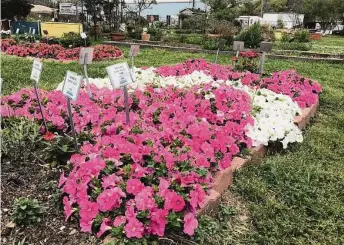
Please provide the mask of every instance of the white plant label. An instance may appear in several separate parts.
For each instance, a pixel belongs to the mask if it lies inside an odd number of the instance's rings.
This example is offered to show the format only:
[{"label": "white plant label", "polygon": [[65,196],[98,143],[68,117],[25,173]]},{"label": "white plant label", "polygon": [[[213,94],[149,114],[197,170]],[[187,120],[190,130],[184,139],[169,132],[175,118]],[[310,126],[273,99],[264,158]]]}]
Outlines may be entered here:
[{"label": "white plant label", "polygon": [[240,41],[234,41],[233,44],[233,50],[236,51],[240,51],[244,50],[244,42]]},{"label": "white plant label", "polygon": [[140,45],[131,45],[130,51],[129,54],[130,57],[136,57],[138,54],[140,49]]},{"label": "white plant label", "polygon": [[36,30],[34,28],[32,31],[33,36],[34,35],[35,35]]},{"label": "white plant label", "polygon": [[31,73],[30,79],[36,82],[36,84],[39,82],[43,66],[43,63],[37,59],[34,59]]},{"label": "white plant label", "polygon": [[0,76],[0,96],[2,93],[2,86],[3,80]]},{"label": "white plant label", "polygon": [[80,49],[79,60],[79,64],[92,64],[94,48],[82,48]]},{"label": "white plant label", "polygon": [[19,30],[20,31],[18,27],[16,30],[16,34],[19,34]]},{"label": "white plant label", "polygon": [[82,39],[86,39],[87,37],[86,33],[85,32],[81,32],[80,35]]},{"label": "white plant label", "polygon": [[67,71],[66,76],[63,87],[62,91],[64,95],[72,100],[76,101],[78,97],[80,88],[81,81],[81,77],[76,73],[69,71]]},{"label": "white plant label", "polygon": [[106,67],[106,69],[108,74],[112,85],[114,89],[117,88],[131,84],[133,81],[128,64],[126,63],[121,63],[113,65]]}]

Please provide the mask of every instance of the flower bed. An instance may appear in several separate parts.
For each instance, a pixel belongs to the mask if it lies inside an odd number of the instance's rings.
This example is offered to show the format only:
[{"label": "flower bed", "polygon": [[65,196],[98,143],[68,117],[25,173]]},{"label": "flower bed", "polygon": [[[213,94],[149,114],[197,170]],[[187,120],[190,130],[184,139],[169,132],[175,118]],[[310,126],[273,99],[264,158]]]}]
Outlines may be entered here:
[{"label": "flower bed", "polygon": [[[1,50],[7,54],[12,55],[23,57],[33,57],[50,59],[54,59],[62,61],[69,60],[78,60],[80,51],[80,47],[69,49],[62,47],[61,45],[55,44],[50,45],[45,43],[34,43],[16,44],[14,40],[8,39],[2,41]],[[123,51],[117,47],[109,45],[95,45],[94,48],[93,60],[99,60],[119,58],[123,57]]]},{"label": "flower bed", "polygon": [[[197,207],[202,207],[207,191],[211,185],[212,173],[230,166],[232,157],[251,144],[251,140],[245,135],[245,127],[254,121],[250,115],[250,97],[246,93],[225,85],[214,89],[210,86],[194,86],[187,91],[170,87],[165,89],[156,89],[149,87],[143,92],[137,90],[130,99],[132,127],[125,125],[124,103],[121,90],[111,91],[106,89],[94,90],[96,102],[89,99],[87,93],[83,92],[74,107],[74,119],[77,132],[91,133],[93,143],[84,143],[79,154],[74,154],[70,160],[73,168],[66,179],[63,174],[59,183],[65,193],[64,202],[67,219],[74,211],[74,207],[79,209],[81,231],[91,231],[92,224],[96,226],[102,223],[98,236],[111,227],[119,230],[119,235],[124,230],[128,238],[140,238],[144,235],[154,235],[163,236],[166,225],[180,227],[184,224],[183,231],[191,236],[198,224],[194,216]],[[60,91],[42,92],[48,122],[55,130],[60,132],[68,129],[65,100]],[[11,107],[10,112],[5,105],[1,110],[14,116],[37,117],[39,114],[33,90],[22,90],[16,94],[4,97],[4,103]],[[212,92],[216,97],[211,101],[204,98],[204,91]]]},{"label": "flower bed", "polygon": [[[301,131],[294,125],[293,118],[301,112],[296,100],[287,90],[282,90],[286,95],[276,93],[263,87],[264,82],[254,74],[247,72],[236,73],[229,67],[210,64],[202,60],[193,60],[179,65],[156,68],[136,69],[136,83],[132,86],[129,100],[131,125],[126,125],[125,120],[123,91],[106,89],[109,83],[107,79],[91,79],[91,88],[94,99],[89,99],[86,89],[82,89],[78,101],[73,104],[73,118],[77,133],[89,140],[79,139],[82,144],[80,152],[71,156],[69,162],[70,170],[60,178],[59,185],[63,192],[63,201],[66,219],[75,214],[80,222],[81,231],[94,232],[100,237],[109,230],[115,236],[136,239],[151,236],[164,236],[166,231],[179,230],[192,237],[197,226],[196,213],[218,197],[231,180],[228,176],[233,169],[245,164],[247,160],[238,160],[236,156],[244,154],[252,146],[266,145],[272,141],[281,141],[285,148],[290,142],[302,141]],[[66,101],[60,91],[40,91],[50,131],[61,134],[70,132]],[[23,116],[29,118],[41,118],[33,89],[24,89],[16,93],[3,98],[2,107],[3,116]],[[301,81],[308,81],[297,74],[299,91],[309,90],[309,86],[302,86]],[[46,140],[54,142],[54,135],[50,133],[43,136]],[[279,77],[280,83],[289,82],[288,78]],[[320,91],[320,86],[312,84]]]}]

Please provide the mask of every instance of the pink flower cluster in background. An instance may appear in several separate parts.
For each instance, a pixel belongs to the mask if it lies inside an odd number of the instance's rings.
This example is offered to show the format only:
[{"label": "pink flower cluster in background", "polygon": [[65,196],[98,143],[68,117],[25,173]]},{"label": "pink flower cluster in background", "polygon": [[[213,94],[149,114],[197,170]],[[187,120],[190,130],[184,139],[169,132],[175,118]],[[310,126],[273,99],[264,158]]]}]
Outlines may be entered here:
[{"label": "pink flower cluster in background", "polygon": [[[32,56],[30,57],[46,58],[50,58],[60,60],[77,60],[79,57],[80,47],[69,49],[67,49],[57,44],[35,43],[16,44],[14,40],[8,39],[2,41],[1,46],[1,50],[7,54],[12,55],[23,57]],[[117,47],[109,45],[96,45],[94,47],[94,51],[93,60],[99,60],[110,59],[123,57],[123,51]]]},{"label": "pink flower cluster in background", "polygon": [[[314,104],[318,103],[319,95],[323,89],[320,84],[308,78],[306,78],[292,70],[282,71],[274,73],[270,76],[261,78],[258,74],[252,73],[248,71],[244,72],[238,72],[233,70],[231,66],[226,66],[210,63],[203,59],[193,59],[180,64],[158,67],[155,72],[161,76],[181,76],[186,74],[190,74],[195,71],[202,71],[206,74],[220,80],[240,80],[243,84],[251,87],[252,88],[266,88],[273,91],[273,92],[283,94],[291,97],[293,101],[297,102],[300,108],[310,107]],[[254,56],[253,52],[248,51],[244,54],[248,56]]]},{"label": "pink flower cluster in background", "polygon": [[1,42],[1,51],[6,51],[8,47],[9,47],[16,44],[15,40],[11,39],[2,39]]},{"label": "pink flower cluster in background", "polygon": [[212,76],[216,80],[237,80],[243,77],[247,76],[253,79],[252,82],[259,79],[259,74],[253,74],[249,71],[243,72],[234,71],[232,66],[228,66],[211,63],[203,59],[192,59],[185,62],[174,65],[161,66],[156,69],[156,73],[163,77],[172,76],[181,76],[193,73],[195,71],[202,71],[206,74]]},{"label": "pink flower cluster in background", "polygon": [[300,106],[298,107],[302,108],[310,107],[314,104],[318,103],[319,95],[323,89],[319,83],[315,82],[308,78],[303,77],[294,70],[287,70],[274,73],[269,77],[265,77],[258,82],[253,82],[249,80],[242,79],[243,84],[253,87],[266,88],[276,93],[287,95]]},{"label": "pink flower cluster in background", "polygon": [[[71,170],[67,176],[62,175],[59,184],[64,193],[63,202],[67,220],[78,209],[81,230],[88,233],[101,226],[96,235],[100,236],[109,229],[117,229],[128,238],[140,238],[146,235],[163,236],[168,226],[180,227],[187,235],[193,235],[198,223],[195,214],[198,208],[203,207],[207,192],[212,184],[212,174],[218,170],[228,168],[231,164],[232,158],[245,148],[251,146],[251,139],[246,136],[246,126],[254,122],[250,114],[252,101],[247,93],[226,85],[222,85],[215,89],[209,83],[202,86],[195,86],[187,90],[170,87],[157,89],[149,87],[144,91],[135,91],[129,98],[131,126],[126,125],[125,118],[123,92],[119,90],[98,89],[92,88],[94,100],[90,100],[86,92],[82,91],[77,102],[73,104],[73,115],[76,131],[92,135],[92,141],[83,143],[80,153],[73,155],[70,160]],[[40,91],[46,117],[51,131],[68,133],[68,116],[65,97],[58,91]],[[29,118],[40,118],[39,109],[32,89],[24,89],[18,92],[3,98],[1,110],[4,116],[23,116]],[[205,94],[214,93],[214,98],[210,100],[205,99]]]}]

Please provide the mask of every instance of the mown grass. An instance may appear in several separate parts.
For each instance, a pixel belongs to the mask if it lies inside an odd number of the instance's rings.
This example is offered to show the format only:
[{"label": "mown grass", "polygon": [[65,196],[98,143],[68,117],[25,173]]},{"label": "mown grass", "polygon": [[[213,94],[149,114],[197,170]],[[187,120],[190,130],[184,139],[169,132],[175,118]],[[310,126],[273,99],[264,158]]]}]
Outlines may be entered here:
[{"label": "mown grass", "polygon": [[311,50],[313,52],[325,53],[340,54],[344,54],[344,36],[339,36],[333,35],[335,36],[330,35],[328,36],[326,36],[322,37],[322,39],[318,41],[313,41],[313,44]]},{"label": "mown grass", "polygon": [[318,114],[312,125],[307,128],[304,143],[293,146],[285,152],[266,157],[262,164],[248,167],[236,174],[235,181],[232,191],[240,194],[249,204],[250,216],[255,228],[250,234],[252,244],[344,244],[344,86],[343,65],[316,64],[279,61],[267,62],[267,69],[270,71],[295,67],[297,71],[304,75],[320,81],[323,87]]},{"label": "mown grass", "polygon": [[[274,153],[265,158],[261,164],[247,167],[236,173],[234,186],[228,191],[240,196],[244,202],[248,225],[229,225],[223,226],[224,221],[214,220],[222,225],[221,231],[217,231],[208,244],[335,244],[344,244],[344,72],[343,65],[286,61],[267,60],[265,70],[269,72],[294,68],[300,73],[321,82],[324,91],[321,97],[319,110],[316,118],[306,131],[304,143],[293,146],[285,152]],[[4,92],[7,94],[32,84],[29,80],[32,61],[14,57],[2,56],[1,61],[1,72],[4,79]],[[213,61],[214,55],[173,52],[162,50],[143,49],[136,59],[136,66],[147,66],[178,63],[188,58],[198,57]],[[67,70],[81,72],[81,67],[76,63],[67,64],[53,63],[45,63],[40,86],[47,89],[53,89],[61,82]],[[105,67],[113,62],[107,62],[92,63],[89,68],[89,77],[102,77],[106,76]],[[219,59],[220,64],[230,64],[231,57],[222,55]],[[222,204],[229,205],[225,197]]]}]

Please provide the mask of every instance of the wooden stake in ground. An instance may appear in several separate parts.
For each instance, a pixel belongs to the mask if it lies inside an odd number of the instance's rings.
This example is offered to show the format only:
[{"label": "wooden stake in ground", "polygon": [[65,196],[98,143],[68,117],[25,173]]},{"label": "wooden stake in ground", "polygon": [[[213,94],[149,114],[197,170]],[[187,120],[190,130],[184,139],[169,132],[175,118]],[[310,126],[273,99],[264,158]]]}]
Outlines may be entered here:
[{"label": "wooden stake in ground", "polygon": [[71,106],[71,100],[72,100],[76,101],[78,97],[80,88],[81,80],[81,76],[73,72],[69,71],[67,71],[65,80],[64,81],[62,92],[66,96],[67,100],[67,107],[69,116],[70,124],[74,140],[74,146],[76,151],[78,151],[78,144],[75,130],[74,126],[73,117]]},{"label": "wooden stake in ground", "polygon": [[84,77],[85,77],[88,94],[91,100],[93,98],[90,86],[88,75],[87,66],[88,64],[92,64],[94,48],[82,48],[80,49],[79,60],[79,64],[82,64],[83,66]]},{"label": "wooden stake in ground", "polygon": [[270,52],[272,48],[272,43],[270,42],[261,42],[260,46],[260,50],[262,53],[262,55],[260,57],[260,63],[258,68],[258,72],[259,74],[263,74],[264,72],[264,65],[265,61],[266,53]]},{"label": "wooden stake in ground", "polygon": [[226,41],[224,39],[220,39],[219,44],[218,42],[218,47],[214,62],[216,64],[217,62],[220,50],[224,48],[225,44]]},{"label": "wooden stake in ground", "polygon": [[138,54],[140,49],[140,45],[131,45],[130,51],[129,52],[129,56],[131,59],[131,67],[133,73],[134,71],[134,56],[135,58]]},{"label": "wooden stake in ground", "polygon": [[130,120],[129,103],[128,101],[129,97],[128,93],[127,86],[128,85],[134,82],[134,80],[130,71],[129,67],[127,63],[120,63],[118,64],[117,64],[106,67],[106,69],[110,79],[110,81],[114,89],[122,87],[123,89],[124,97],[126,120],[127,125],[130,125]]},{"label": "wooden stake in ground", "polygon": [[37,59],[34,59],[31,73],[30,78],[32,80],[34,84],[34,88],[40,111],[44,125],[46,131],[48,131],[48,129],[46,121],[44,116],[43,109],[40,97],[38,91],[38,83],[40,79],[43,66],[43,63]]}]

